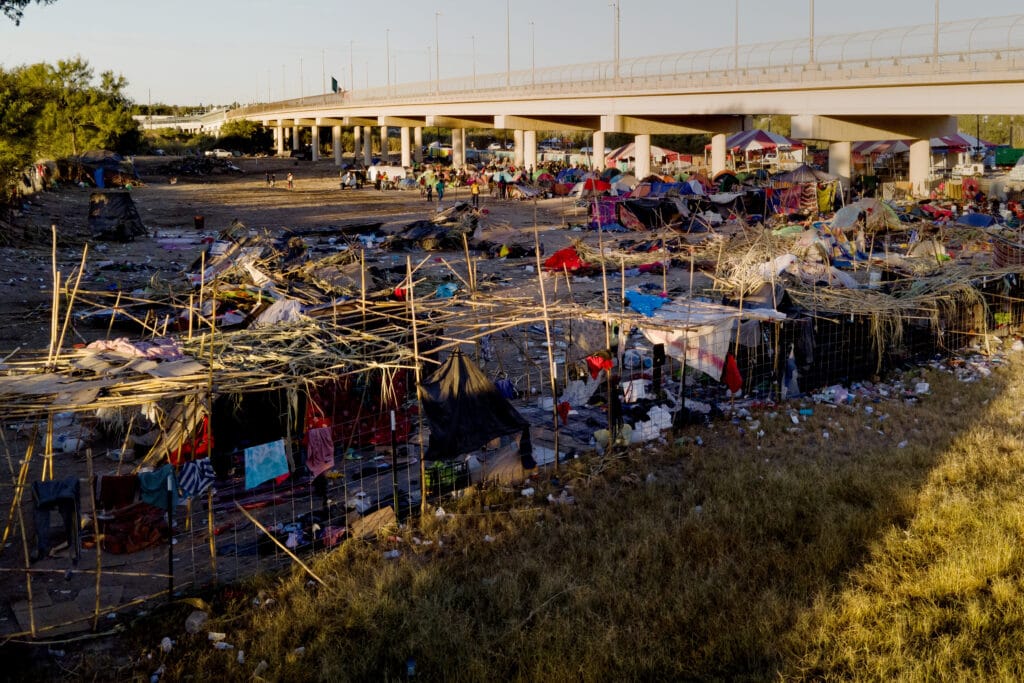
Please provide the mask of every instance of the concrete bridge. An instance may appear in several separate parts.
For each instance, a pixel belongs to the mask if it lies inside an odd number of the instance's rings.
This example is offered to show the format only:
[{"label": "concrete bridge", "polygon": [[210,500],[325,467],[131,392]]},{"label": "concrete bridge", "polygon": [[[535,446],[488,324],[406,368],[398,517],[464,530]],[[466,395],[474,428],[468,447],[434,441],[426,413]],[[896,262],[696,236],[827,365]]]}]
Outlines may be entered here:
[{"label": "concrete bridge", "polygon": [[726,167],[725,136],[750,127],[753,115],[791,115],[793,137],[829,142],[829,170],[848,182],[851,174],[851,142],[895,138],[910,139],[910,181],[916,193],[923,194],[930,170],[929,138],[956,133],[956,120],[951,114],[1024,115],[1024,14],[778,42],[731,46],[711,50],[427,81],[245,106],[219,115],[221,122],[244,117],[273,129],[278,153],[298,148],[301,128],[310,128],[314,160],[320,157],[321,129],[330,129],[335,163],[341,165],[341,127],[353,127],[356,146],[368,165],[375,126],[386,150],[389,129],[399,128],[402,165],[407,166],[421,153],[423,126],[451,128],[453,164],[465,164],[465,129],[502,129],[514,131],[516,165],[537,167],[537,130],[590,131],[594,150],[603,150],[606,132],[635,134],[638,178],[649,174],[651,134],[712,134],[711,165],[713,173]]}]

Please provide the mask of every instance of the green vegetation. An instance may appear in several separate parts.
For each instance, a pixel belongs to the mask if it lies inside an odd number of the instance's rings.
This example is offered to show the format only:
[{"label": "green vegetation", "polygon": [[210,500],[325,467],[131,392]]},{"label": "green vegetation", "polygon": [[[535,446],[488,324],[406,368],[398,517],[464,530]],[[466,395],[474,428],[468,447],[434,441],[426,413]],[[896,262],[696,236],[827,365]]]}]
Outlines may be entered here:
[{"label": "green vegetation", "polygon": [[[186,635],[181,625],[191,606],[176,605],[151,616],[122,643],[137,663],[136,675],[146,676],[162,664],[173,681],[201,672],[204,678],[249,679],[264,660],[266,680],[405,680],[407,661],[415,660],[416,680],[1020,680],[1024,659],[1017,645],[1024,634],[1024,557],[1018,545],[1024,525],[1019,500],[1024,484],[1024,364],[1017,360],[981,383],[961,383],[950,374],[928,371],[903,378],[908,385],[927,380],[933,389],[918,405],[893,402],[814,407],[814,414],[795,426],[785,410],[759,416],[763,437],[728,421],[700,431],[703,447],[685,437],[675,444],[573,462],[560,476],[573,487],[574,506],[544,503],[552,483],[536,480],[537,496],[528,500],[512,490],[488,488],[444,504],[449,517],[427,516],[417,527],[386,532],[377,543],[353,541],[310,562],[324,588],[299,570],[206,594],[214,609],[208,629],[225,632],[236,651],[214,651],[204,634]],[[125,663],[96,653],[63,660],[81,678]],[[164,634],[179,640],[170,655],[158,651]],[[385,560],[382,551],[399,548],[398,560]]]},{"label": "green vegetation", "polygon": [[91,149],[106,149],[123,152],[134,150],[141,140],[137,124],[131,117],[131,104],[124,94],[127,81],[109,71],[101,73],[97,83],[92,69],[80,57],[70,60],[61,60],[55,65],[40,63],[17,67],[9,71],[0,69],[0,187],[6,187],[20,170],[40,158],[53,159],[80,154]]},{"label": "green vegetation", "polygon": [[17,25],[20,23],[25,8],[34,1],[38,4],[52,4],[56,0],[0,0],[0,11]]}]

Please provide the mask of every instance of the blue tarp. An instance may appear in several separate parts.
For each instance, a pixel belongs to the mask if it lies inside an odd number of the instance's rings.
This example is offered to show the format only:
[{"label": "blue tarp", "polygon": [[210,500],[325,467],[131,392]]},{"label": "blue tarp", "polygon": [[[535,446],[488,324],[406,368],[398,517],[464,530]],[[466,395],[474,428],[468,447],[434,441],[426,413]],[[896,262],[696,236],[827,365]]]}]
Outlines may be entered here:
[{"label": "blue tarp", "polygon": [[647,317],[652,317],[655,310],[664,305],[668,300],[662,296],[642,294],[636,291],[630,290],[626,295],[630,308],[635,311]]},{"label": "blue tarp", "polygon": [[960,216],[955,223],[971,227],[983,228],[989,227],[996,223],[995,218],[990,215],[978,213],[968,213]]}]

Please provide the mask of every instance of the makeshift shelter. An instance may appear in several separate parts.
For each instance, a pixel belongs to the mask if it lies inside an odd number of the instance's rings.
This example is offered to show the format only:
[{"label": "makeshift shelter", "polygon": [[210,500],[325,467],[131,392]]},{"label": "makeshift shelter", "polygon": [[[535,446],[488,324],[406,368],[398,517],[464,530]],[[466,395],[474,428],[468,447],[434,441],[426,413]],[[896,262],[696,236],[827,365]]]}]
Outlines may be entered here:
[{"label": "makeshift shelter", "polygon": [[111,191],[109,192],[93,192],[90,196],[88,223],[92,236],[99,239],[114,239],[124,242],[133,241],[135,237],[145,236],[147,232],[129,191]]},{"label": "makeshift shelter", "polygon": [[831,224],[833,228],[844,229],[856,227],[863,214],[864,228],[871,233],[886,230],[901,230],[905,228],[901,222],[895,210],[886,202],[872,198],[864,198],[852,203],[836,212]]},{"label": "makeshift shelter", "polygon": [[532,446],[530,438],[529,424],[498,390],[494,383],[468,358],[459,350],[450,355],[444,364],[421,382],[420,393],[424,414],[430,426],[430,438],[425,457],[431,461],[449,461],[479,448],[498,437],[520,435],[519,451],[525,468],[532,467]]},{"label": "makeshift shelter", "polygon": [[785,213],[796,212],[808,213],[819,212],[831,212],[834,200],[838,192],[840,197],[838,177],[813,168],[804,163],[793,170],[776,176],[772,180],[773,189],[781,192],[780,203],[780,211]]},{"label": "makeshift shelter", "polygon": [[[606,166],[610,167],[631,166],[635,165],[636,159],[636,146],[634,141],[614,149],[610,154],[606,155],[605,162]],[[678,162],[682,157],[681,153],[651,144],[650,151],[651,160],[658,165]]]}]

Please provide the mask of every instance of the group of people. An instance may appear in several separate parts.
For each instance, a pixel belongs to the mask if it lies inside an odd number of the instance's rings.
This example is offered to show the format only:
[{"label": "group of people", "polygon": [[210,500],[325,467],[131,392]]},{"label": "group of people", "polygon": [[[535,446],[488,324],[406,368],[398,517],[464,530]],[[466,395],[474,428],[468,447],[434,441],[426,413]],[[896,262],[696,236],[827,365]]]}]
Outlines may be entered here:
[{"label": "group of people", "polygon": [[[276,187],[276,174],[268,170],[265,175],[265,180],[267,188],[272,188]],[[286,187],[289,191],[294,189],[294,176],[292,172],[288,172],[286,178]]]}]

